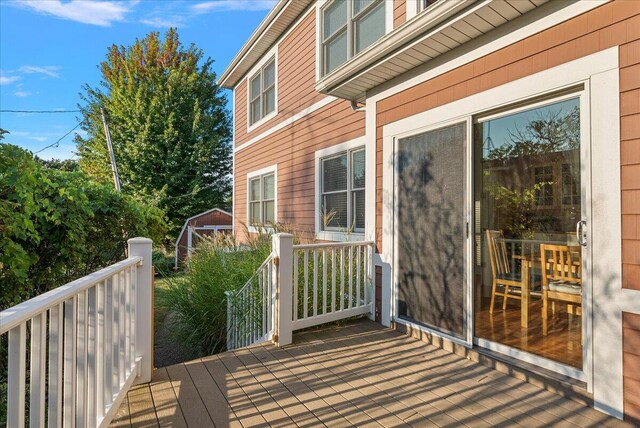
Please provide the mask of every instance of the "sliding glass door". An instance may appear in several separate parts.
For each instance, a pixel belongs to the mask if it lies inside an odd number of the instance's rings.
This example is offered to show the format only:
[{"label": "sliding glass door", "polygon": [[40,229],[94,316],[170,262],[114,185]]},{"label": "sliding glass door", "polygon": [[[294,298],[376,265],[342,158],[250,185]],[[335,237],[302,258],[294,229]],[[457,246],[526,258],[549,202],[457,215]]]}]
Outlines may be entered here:
[{"label": "sliding glass door", "polygon": [[465,160],[467,121],[396,140],[396,186],[397,204],[395,227],[396,247],[397,317],[408,322],[423,325],[454,337],[466,340],[465,239]]},{"label": "sliding glass door", "polygon": [[580,100],[577,95],[478,119],[474,127],[474,236],[475,240],[474,269],[474,334],[481,344],[493,343],[523,351],[581,370],[583,366],[583,300],[585,283],[583,279],[583,248],[576,233],[584,227],[584,199],[581,183],[582,171],[588,167],[581,163]]}]

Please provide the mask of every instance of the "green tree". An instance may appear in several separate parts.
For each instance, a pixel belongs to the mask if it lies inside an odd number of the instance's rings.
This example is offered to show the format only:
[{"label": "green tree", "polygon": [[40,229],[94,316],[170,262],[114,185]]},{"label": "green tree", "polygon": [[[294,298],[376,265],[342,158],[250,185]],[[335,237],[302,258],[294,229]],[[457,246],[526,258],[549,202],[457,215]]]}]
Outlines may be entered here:
[{"label": "green tree", "polygon": [[186,48],[180,43],[177,32],[171,28],[161,40],[159,33],[152,32],[129,47],[112,45],[100,67],[102,78],[99,87],[84,86],[81,96],[85,104],[80,107],[85,120],[83,127],[88,137],[76,137],[80,168],[101,182],[112,182],[112,175],[100,112],[100,107],[106,111],[117,164],[123,191],[154,201],[167,215],[175,235],[186,217],[213,207],[226,205],[231,191],[231,146],[230,117],[226,107],[226,98],[216,84],[211,59],[205,58],[202,51],[193,45]]}]

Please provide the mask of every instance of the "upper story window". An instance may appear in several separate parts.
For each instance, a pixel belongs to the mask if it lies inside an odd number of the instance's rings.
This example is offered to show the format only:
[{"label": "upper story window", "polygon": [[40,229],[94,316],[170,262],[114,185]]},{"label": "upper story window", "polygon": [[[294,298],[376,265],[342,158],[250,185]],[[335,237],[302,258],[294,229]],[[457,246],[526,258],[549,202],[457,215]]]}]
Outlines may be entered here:
[{"label": "upper story window", "polygon": [[321,159],[321,188],[320,197],[321,201],[322,230],[346,232],[363,232],[365,227],[365,148],[357,148]]},{"label": "upper story window", "polygon": [[263,67],[250,78],[249,85],[249,125],[253,125],[275,111],[276,107],[276,64],[275,57],[267,62]]},{"label": "upper story window", "polygon": [[438,1],[439,0],[419,0],[418,3],[418,12],[422,11],[426,9]]},{"label": "upper story window", "polygon": [[248,219],[251,226],[274,224],[276,220],[276,187],[275,170],[257,175],[249,176],[248,183],[249,190],[248,195]]},{"label": "upper story window", "polygon": [[385,0],[334,0],[322,9],[322,74],[326,75],[348,60],[368,47],[385,34]]}]

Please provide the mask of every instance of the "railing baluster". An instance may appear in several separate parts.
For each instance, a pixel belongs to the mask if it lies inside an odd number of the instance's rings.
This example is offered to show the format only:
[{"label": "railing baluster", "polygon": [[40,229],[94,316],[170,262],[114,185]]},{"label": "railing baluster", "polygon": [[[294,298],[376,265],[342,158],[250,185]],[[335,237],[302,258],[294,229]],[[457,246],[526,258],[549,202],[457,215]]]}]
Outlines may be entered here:
[{"label": "railing baluster", "polygon": [[309,271],[308,267],[309,263],[309,255],[308,250],[304,250],[304,296],[303,317],[306,319],[308,316],[308,309],[309,301],[308,297],[309,281]]},{"label": "railing baluster", "polygon": [[78,295],[64,302],[64,403],[63,408],[64,426],[70,428],[75,426],[76,390],[77,343],[77,321]]},{"label": "railing baluster", "polygon": [[50,309],[49,330],[49,358],[48,389],[48,422],[50,427],[60,427],[62,423],[62,407],[63,375],[62,371],[63,357],[63,343],[64,307],[62,303]]},{"label": "railing baluster", "polygon": [[97,420],[96,415],[95,401],[96,385],[96,345],[97,323],[97,286],[93,286],[87,290],[87,309],[87,355],[87,388],[85,393],[87,398],[86,416],[87,426],[95,426]]},{"label": "railing baluster", "polygon": [[35,427],[44,427],[45,417],[45,375],[46,353],[46,311],[45,311],[31,319],[30,371],[30,380],[29,384],[30,388],[29,411],[30,426]]},{"label": "railing baluster", "polygon": [[119,272],[119,312],[118,327],[119,331],[118,335],[119,343],[118,348],[119,368],[118,373],[119,377],[118,390],[120,390],[124,384],[126,377],[125,355],[126,337],[125,325],[126,321],[125,319],[126,315],[126,285],[123,272]]},{"label": "railing baluster", "polygon": [[312,250],[313,252],[313,316],[317,316],[318,314],[318,258],[318,254],[316,250]]},{"label": "railing baluster", "polygon": [[[136,340],[136,319],[137,297],[137,266],[131,266],[131,274],[132,278],[131,283],[131,299],[130,304],[132,305],[131,314],[131,318],[130,322],[131,326],[131,346],[130,350],[131,360],[132,367],[136,362],[135,348]],[[154,294],[155,292],[153,289],[152,291]]]},{"label": "railing baluster", "polygon": [[20,428],[24,427],[25,419],[25,386],[26,364],[26,323],[22,323],[9,331],[8,365],[7,408],[8,414],[7,427],[15,427]]},{"label": "railing baluster", "polygon": [[126,378],[131,372],[131,363],[130,354],[131,340],[130,336],[131,332],[130,328],[131,310],[130,302],[131,296],[130,291],[131,279],[130,272],[128,269],[123,272],[124,281],[125,285],[125,312],[124,310],[125,318],[124,322],[125,326],[125,338],[124,355],[125,369],[123,372]]},{"label": "railing baluster", "polygon": [[294,250],[293,253],[294,254],[293,267],[294,271],[293,276],[293,320],[298,320],[298,267],[299,263],[298,258],[298,251]]},{"label": "railing baluster", "polygon": [[95,358],[95,383],[94,387],[95,395],[95,413],[96,421],[101,420],[104,415],[104,391],[103,387],[104,377],[104,349],[105,305],[104,305],[106,282],[102,282],[96,285],[96,314],[97,314],[94,352]]},{"label": "railing baluster", "polygon": [[348,252],[348,264],[349,286],[349,300],[348,304],[349,308],[353,308],[353,246],[350,246]]},{"label": "railing baluster", "polygon": [[336,269],[336,248],[332,248],[331,252],[332,262],[332,278],[331,301],[331,313],[335,312],[335,308],[336,306],[335,302],[336,296],[336,278],[337,274]]},{"label": "railing baluster", "polygon": [[76,418],[76,425],[78,428],[86,426],[87,394],[87,327],[87,295],[86,290],[78,294],[77,314],[77,335],[76,388],[76,406],[75,410]]},{"label": "railing baluster", "polygon": [[344,308],[344,296],[345,280],[344,257],[344,247],[340,247],[340,307],[339,305],[341,312]]},{"label": "railing baluster", "polygon": [[119,379],[120,361],[119,357],[120,349],[119,345],[120,343],[120,331],[119,324],[121,308],[120,307],[120,281],[119,274],[115,273],[112,278],[113,319],[112,330],[112,350],[111,354],[112,362],[112,389],[111,396],[113,397],[119,391]]},{"label": "railing baluster", "polygon": [[360,298],[361,294],[361,264],[362,250],[362,246],[358,244],[357,249],[357,263],[356,270],[357,268],[356,283],[356,307],[357,307],[361,306],[361,302]]},{"label": "railing baluster", "polygon": [[327,268],[326,253],[326,249],[322,249],[322,264],[323,268],[322,273],[323,271],[322,294],[322,314],[326,314],[327,310]]},{"label": "railing baluster", "polygon": [[114,312],[113,295],[114,278],[112,277],[105,282],[105,318],[104,341],[104,377],[103,394],[104,406],[111,405],[113,397],[113,316]]}]

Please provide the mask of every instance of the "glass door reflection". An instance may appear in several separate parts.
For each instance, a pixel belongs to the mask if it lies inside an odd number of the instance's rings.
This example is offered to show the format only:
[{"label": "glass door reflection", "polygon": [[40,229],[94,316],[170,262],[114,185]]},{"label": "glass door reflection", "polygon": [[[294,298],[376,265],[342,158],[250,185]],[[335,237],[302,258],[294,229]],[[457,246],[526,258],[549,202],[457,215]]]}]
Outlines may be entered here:
[{"label": "glass door reflection", "polygon": [[474,274],[475,336],[541,356],[573,367],[582,368],[582,289],[581,250],[575,235],[576,223],[581,220],[580,105],[577,97],[500,115],[474,124],[474,233],[475,237]]}]

